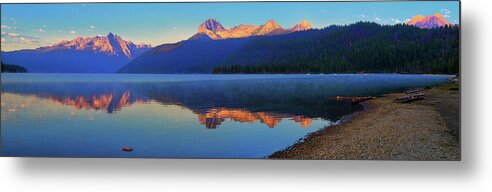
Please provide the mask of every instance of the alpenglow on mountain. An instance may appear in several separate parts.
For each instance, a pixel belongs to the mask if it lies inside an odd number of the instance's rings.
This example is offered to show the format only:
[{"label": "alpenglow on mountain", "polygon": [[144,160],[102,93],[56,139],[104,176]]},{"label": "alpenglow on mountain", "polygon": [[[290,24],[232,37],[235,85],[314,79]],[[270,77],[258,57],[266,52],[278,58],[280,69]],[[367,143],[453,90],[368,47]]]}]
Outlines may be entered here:
[{"label": "alpenglow on mountain", "polygon": [[[435,73],[440,72],[455,73],[457,64],[456,47],[443,43],[456,42],[456,39],[437,39],[431,42],[439,45],[431,45],[425,34],[438,38],[458,37],[459,25],[452,24],[439,14],[429,16],[416,16],[402,28],[398,26],[382,26],[374,23],[360,22],[345,26],[331,26],[321,29],[315,29],[305,20],[285,30],[273,20],[269,20],[265,24],[258,26],[242,24],[228,29],[214,19],[208,19],[198,27],[198,32],[190,38],[176,43],[163,44],[153,48],[149,45],[143,44],[138,45],[110,32],[107,36],[85,37],[77,37],[72,40],[65,40],[52,45],[35,49],[1,52],[2,62],[25,67],[29,72],[58,73],[214,73],[270,73],[344,72],[374,71],[414,73]],[[433,46],[440,51],[423,56]],[[440,26],[450,26],[449,29],[440,31]],[[412,48],[403,52],[402,48]],[[373,62],[381,65],[367,64]],[[380,64],[388,61],[392,63]],[[389,56],[395,58],[388,60]],[[409,44],[404,47],[404,42]],[[380,47],[386,47],[383,51]]]},{"label": "alpenglow on mountain", "polygon": [[269,20],[264,24],[259,26],[242,24],[236,26],[229,29],[224,28],[221,23],[212,18],[208,19],[198,27],[198,32],[191,38],[197,38],[205,35],[215,40],[222,39],[238,38],[242,38],[254,36],[271,35],[277,35],[286,34],[299,31],[304,31],[314,29],[308,21],[304,20],[294,26],[294,27],[286,29],[283,28],[273,20]]},{"label": "alpenglow on mountain", "polygon": [[84,37],[77,37],[72,40],[64,40],[52,45],[31,50],[31,49],[8,52],[2,52],[2,61],[8,63],[14,63],[27,68],[29,72],[60,73],[113,73],[125,65],[131,60],[139,56],[144,52],[152,48],[146,44],[134,44],[133,42],[125,40],[120,36],[110,33],[106,36]]},{"label": "alpenglow on mountain", "polygon": [[[361,72],[386,73],[438,73],[453,74],[459,72],[459,26],[455,25],[448,28],[439,28],[427,29],[406,25],[384,25],[368,22],[358,22],[353,24],[340,26],[333,25],[322,29],[315,29],[280,35],[265,35],[246,38],[234,38],[214,40],[202,33],[200,38],[195,38],[172,44],[165,44],[158,46],[134,59],[117,72],[121,73],[215,73],[219,74],[230,73],[357,73]],[[223,31],[223,27],[212,22],[207,26],[209,32],[218,31]]]},{"label": "alpenglow on mountain", "polygon": [[411,25],[416,26],[422,28],[435,28],[443,26],[450,26],[454,25],[452,24],[445,19],[441,14],[437,13],[436,14],[428,16],[417,15],[412,18],[408,23],[407,21],[407,25]]},{"label": "alpenglow on mountain", "polygon": [[130,41],[126,41],[119,36],[112,33],[110,33],[106,36],[100,36],[81,38],[83,37],[77,37],[74,39],[69,41],[65,40],[55,44],[51,46],[39,48],[40,49],[46,49],[48,50],[64,48],[75,50],[85,51],[87,50],[92,51],[96,53],[103,53],[108,55],[119,56],[124,56],[130,60],[141,54],[143,50],[147,50],[152,47],[147,44],[139,44],[137,45]]}]

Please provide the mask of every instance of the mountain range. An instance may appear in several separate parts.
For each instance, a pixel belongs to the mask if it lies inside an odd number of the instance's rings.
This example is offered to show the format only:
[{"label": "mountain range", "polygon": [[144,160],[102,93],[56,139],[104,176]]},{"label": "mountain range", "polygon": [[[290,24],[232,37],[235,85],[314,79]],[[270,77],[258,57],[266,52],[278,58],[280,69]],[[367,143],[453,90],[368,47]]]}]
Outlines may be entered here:
[{"label": "mountain range", "polygon": [[133,42],[124,40],[119,36],[112,33],[110,33],[106,36],[102,37],[100,36],[83,38],[81,37],[77,37],[70,41],[62,41],[53,45],[48,47],[44,47],[45,50],[63,49],[67,49],[84,51],[89,50],[96,53],[103,53],[108,55],[117,56],[124,56],[130,60],[138,56],[143,52],[151,48],[151,46],[146,44],[141,44],[135,45]]},{"label": "mountain range", "polygon": [[110,33],[106,36],[85,37],[87,38],[77,37],[71,41],[66,40],[56,43],[50,46],[42,47],[32,50],[22,50],[7,52],[2,52],[2,62],[9,63],[14,63],[25,67],[29,72],[48,73],[114,73],[123,66],[146,51],[150,50],[152,46],[145,44],[141,44],[137,45],[130,41],[126,41],[119,36]]},{"label": "mountain range", "polygon": [[212,39],[216,40],[221,39],[240,38],[244,38],[253,36],[272,35],[277,35],[286,34],[299,31],[311,30],[313,28],[309,22],[305,20],[302,21],[291,28],[285,29],[283,28],[273,20],[269,20],[264,24],[259,26],[249,25],[242,24],[228,29],[224,28],[221,23],[212,18],[211,18],[202,23],[198,28],[198,32],[191,38],[193,39],[205,35]]},{"label": "mountain range", "polygon": [[360,22],[344,26],[332,26],[322,29],[315,29],[279,35],[269,35],[213,40],[209,35],[201,34],[203,38],[194,38],[174,44],[165,44],[157,47],[143,54],[120,69],[117,73],[357,73],[362,72],[385,73],[438,73],[453,74],[459,71],[459,29],[456,25],[448,28],[430,29],[403,24],[391,25],[381,25],[369,22]]},{"label": "mountain range", "polygon": [[[339,63],[348,62],[347,54],[351,54],[349,50],[345,54],[343,45],[347,43],[350,48],[371,49],[377,46],[367,43],[375,39],[384,39],[382,43],[387,43],[384,35],[392,35],[392,41],[410,35],[414,38],[425,33],[431,34],[435,32],[426,30],[444,26],[455,26],[446,20],[442,15],[438,14],[427,16],[417,15],[404,25],[397,25],[385,27],[376,24],[370,25],[365,22],[353,24],[346,26],[332,26],[322,29],[314,29],[308,21],[304,20],[290,28],[283,28],[273,20],[268,20],[265,24],[257,26],[243,24],[227,29],[218,21],[212,18],[208,19],[199,26],[196,34],[188,39],[176,43],[164,44],[155,47],[145,44],[135,44],[109,32],[107,36],[85,37],[77,37],[72,40],[65,40],[52,45],[30,50],[22,50],[7,52],[2,52],[2,62],[16,64],[24,67],[30,72],[59,73],[190,73],[232,72],[227,68],[233,65],[248,66],[254,65],[281,64],[300,65],[307,62],[314,63],[327,59],[327,55],[332,55],[325,62]],[[354,28],[361,31],[348,36],[342,32]],[[423,41],[404,39],[409,42],[413,41],[419,45]],[[389,44],[388,46],[400,48],[400,44]],[[290,72],[303,72],[303,67],[299,67],[298,71]],[[430,70],[418,69],[417,73]],[[374,57],[379,57],[382,53],[375,53]],[[330,53],[331,49],[339,54]],[[369,30],[378,30],[377,34]],[[324,67],[327,73],[329,67]],[[325,63],[330,66],[336,64]],[[326,39],[333,41],[328,43]],[[409,50],[413,54],[415,50]],[[410,63],[416,61],[411,59]]]}]

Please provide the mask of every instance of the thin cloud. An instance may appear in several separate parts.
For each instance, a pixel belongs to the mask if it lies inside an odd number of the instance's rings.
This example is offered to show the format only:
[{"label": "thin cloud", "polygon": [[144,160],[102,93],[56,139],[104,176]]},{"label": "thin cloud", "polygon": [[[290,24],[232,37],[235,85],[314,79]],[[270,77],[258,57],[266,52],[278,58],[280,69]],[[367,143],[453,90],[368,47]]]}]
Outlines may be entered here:
[{"label": "thin cloud", "polygon": [[19,37],[20,35],[21,34],[13,33],[8,33],[5,35],[12,37]]},{"label": "thin cloud", "polygon": [[24,43],[30,45],[34,42],[33,41],[27,38],[23,37],[21,37],[20,40]]},{"label": "thin cloud", "polygon": [[73,31],[69,31],[70,34],[76,34],[76,31],[72,30]]},{"label": "thin cloud", "polygon": [[378,22],[382,20],[380,17],[379,18],[375,12],[373,13],[374,15],[373,16],[373,20],[376,22]]},{"label": "thin cloud", "polygon": [[447,18],[450,17],[451,11],[447,9],[444,8],[440,10],[442,15]]},{"label": "thin cloud", "polygon": [[9,38],[11,39],[1,38],[2,39],[1,41],[6,44],[16,44],[33,45],[40,45],[40,42],[36,40],[34,39],[36,38],[32,38],[20,36],[21,37]]},{"label": "thin cloud", "polygon": [[4,25],[1,25],[0,28],[3,29],[15,30],[16,28],[16,27]]},{"label": "thin cloud", "polygon": [[15,39],[11,40],[6,38],[1,38],[1,42],[5,44],[19,44],[20,42],[19,41]]},{"label": "thin cloud", "polygon": [[404,21],[398,19],[392,18],[391,21],[392,22],[395,24],[402,24],[407,23],[411,20],[409,19],[408,19],[402,20]]},{"label": "thin cloud", "polygon": [[39,42],[32,39],[30,39],[25,37],[21,37],[20,39],[23,44],[31,45],[35,44],[39,44]]},{"label": "thin cloud", "polygon": [[38,31],[43,33],[47,31],[45,30],[40,28],[39,30],[38,28]]},{"label": "thin cloud", "polygon": [[37,37],[22,35],[17,33],[13,33],[3,32],[2,30],[1,35],[3,37],[16,38],[20,38],[22,37],[32,39],[40,39]]},{"label": "thin cloud", "polygon": [[395,23],[396,24],[400,24],[403,22],[401,20],[392,18],[391,21]]}]

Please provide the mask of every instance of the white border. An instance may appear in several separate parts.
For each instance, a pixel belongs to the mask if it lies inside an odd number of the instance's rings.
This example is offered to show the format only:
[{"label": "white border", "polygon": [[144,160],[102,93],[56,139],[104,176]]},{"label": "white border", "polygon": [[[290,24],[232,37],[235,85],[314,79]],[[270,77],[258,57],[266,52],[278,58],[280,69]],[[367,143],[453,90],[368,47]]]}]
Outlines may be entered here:
[{"label": "white border", "polygon": [[[462,82],[462,161],[456,162],[344,161],[283,161],[261,160],[184,160],[162,159],[66,159],[44,158],[0,158],[0,191],[10,192],[25,191],[75,192],[100,191],[209,191],[297,191],[375,191],[379,192],[386,191],[492,191],[492,129],[491,116],[492,104],[491,100],[492,94],[491,30],[491,0],[462,0],[462,7]],[[67,0],[46,0],[50,2],[78,2]],[[30,0],[25,2],[47,2],[42,0]],[[0,0],[1,3],[20,1],[8,0]]]}]

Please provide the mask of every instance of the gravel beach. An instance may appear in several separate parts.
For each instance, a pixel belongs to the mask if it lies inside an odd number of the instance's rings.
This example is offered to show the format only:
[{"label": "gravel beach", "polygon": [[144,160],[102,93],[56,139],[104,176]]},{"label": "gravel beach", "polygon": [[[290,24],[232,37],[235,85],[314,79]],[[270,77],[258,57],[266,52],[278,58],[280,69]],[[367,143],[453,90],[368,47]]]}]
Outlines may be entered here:
[{"label": "gravel beach", "polygon": [[365,110],[356,114],[344,123],[326,128],[310,135],[302,141],[284,150],[276,152],[269,157],[276,159],[353,159],[382,160],[460,160],[460,102],[459,83],[450,83],[443,85],[424,89],[425,99],[406,104],[395,102],[396,98],[401,97],[404,93],[389,94],[364,102]]}]

